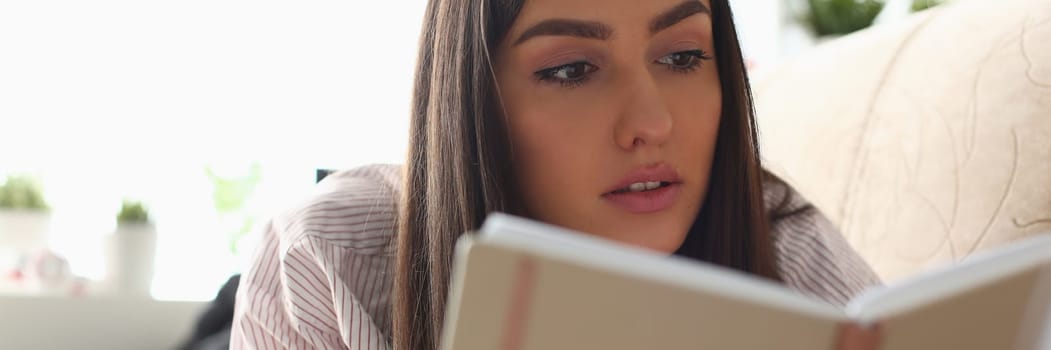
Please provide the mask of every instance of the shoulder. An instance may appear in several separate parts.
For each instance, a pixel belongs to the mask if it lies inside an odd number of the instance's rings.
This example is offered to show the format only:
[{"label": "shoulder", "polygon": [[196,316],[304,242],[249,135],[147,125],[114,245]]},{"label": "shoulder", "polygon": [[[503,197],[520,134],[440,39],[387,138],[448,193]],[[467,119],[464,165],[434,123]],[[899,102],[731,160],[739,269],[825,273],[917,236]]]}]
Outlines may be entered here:
[{"label": "shoulder", "polygon": [[291,244],[307,239],[322,241],[338,247],[354,249],[357,253],[372,254],[388,252],[390,242],[396,229],[401,181],[401,166],[381,164],[338,171],[331,174],[318,184],[313,193],[272,220],[273,231],[281,242]]},{"label": "shoulder", "polygon": [[315,192],[283,213],[272,218],[263,229],[250,266],[244,272],[237,294],[230,348],[364,348],[368,349],[387,348],[385,341],[390,322],[389,315],[393,239],[396,228],[397,204],[400,188],[400,166],[373,165],[329,174],[316,188]]},{"label": "shoulder", "polygon": [[777,179],[768,179],[764,184],[764,200],[771,217],[771,234],[773,235],[779,270],[784,281],[789,287],[836,304],[844,304],[868,287],[881,284],[880,280],[869,266],[847,241],[838,229],[817,209],[789,185]]}]

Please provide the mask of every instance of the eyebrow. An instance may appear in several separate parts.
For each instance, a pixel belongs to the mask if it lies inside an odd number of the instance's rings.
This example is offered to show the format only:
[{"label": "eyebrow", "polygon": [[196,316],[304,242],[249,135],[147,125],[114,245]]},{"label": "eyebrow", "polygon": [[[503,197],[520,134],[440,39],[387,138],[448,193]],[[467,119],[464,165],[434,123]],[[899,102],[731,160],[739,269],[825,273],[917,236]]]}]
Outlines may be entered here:
[{"label": "eyebrow", "polygon": [[[599,22],[567,19],[549,19],[540,22],[526,29],[512,45],[517,45],[538,36],[569,36],[587,39],[606,40],[612,36],[613,30],[607,25]],[[655,17],[650,23],[649,28],[651,35],[668,28],[696,14],[701,13],[711,15],[711,10],[698,0],[687,0]]]},{"label": "eyebrow", "polygon": [[612,34],[613,30],[607,25],[598,22],[564,19],[549,19],[541,22],[524,31],[522,35],[516,40],[514,45],[518,45],[525,41],[534,37],[547,35],[554,36],[570,36],[588,39],[607,40]]},{"label": "eyebrow", "polygon": [[688,0],[668,10],[654,18],[650,24],[650,34],[655,34],[676,24],[687,18],[699,13],[705,14],[711,17],[711,10],[699,1],[693,0]]}]

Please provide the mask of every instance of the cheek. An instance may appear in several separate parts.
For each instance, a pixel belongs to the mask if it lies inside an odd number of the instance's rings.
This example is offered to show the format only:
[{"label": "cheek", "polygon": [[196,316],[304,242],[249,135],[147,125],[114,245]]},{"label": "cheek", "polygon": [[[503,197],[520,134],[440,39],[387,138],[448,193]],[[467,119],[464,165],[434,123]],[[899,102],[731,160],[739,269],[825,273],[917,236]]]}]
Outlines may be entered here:
[{"label": "cheek", "polygon": [[718,77],[714,73],[704,79],[673,84],[667,84],[661,93],[665,98],[666,104],[674,117],[673,145],[668,150],[682,158],[683,164],[697,165],[704,170],[703,177],[707,178],[711,159],[714,154],[722,110],[722,95]]},{"label": "cheek", "polygon": [[704,203],[711,177],[721,121],[722,109],[722,99],[719,85],[702,88],[703,93],[687,92],[680,96],[676,96],[675,101],[671,107],[676,118],[675,124],[676,134],[672,148],[676,159],[686,170],[684,175],[694,180],[698,186],[692,188],[691,198],[697,201],[698,209]]},{"label": "cheek", "polygon": [[513,150],[513,162],[519,187],[522,193],[524,204],[530,215],[538,219],[551,222],[559,221],[554,214],[559,212],[570,213],[574,203],[589,197],[586,192],[592,187],[592,172],[600,168],[595,162],[598,149],[603,144],[599,134],[600,127],[584,122],[592,118],[576,108],[566,109],[553,108],[541,100],[534,100],[529,108],[508,108],[508,122]]},{"label": "cheek", "polygon": [[674,93],[669,104],[672,112],[676,117],[674,123],[676,141],[683,143],[676,146],[685,146],[680,150],[689,155],[698,156],[705,156],[714,151],[714,147],[720,124],[722,109],[722,99],[717,87],[713,88],[705,88],[709,92],[700,94],[689,91],[681,91]]},{"label": "cheek", "polygon": [[506,110],[516,181],[527,215],[539,220],[571,227],[572,218],[591,216],[586,210],[595,206],[601,187],[596,181],[602,174],[596,173],[610,167],[604,163],[612,145],[610,118],[611,106],[590,89],[563,89],[539,86],[532,81],[505,79],[501,88]]}]

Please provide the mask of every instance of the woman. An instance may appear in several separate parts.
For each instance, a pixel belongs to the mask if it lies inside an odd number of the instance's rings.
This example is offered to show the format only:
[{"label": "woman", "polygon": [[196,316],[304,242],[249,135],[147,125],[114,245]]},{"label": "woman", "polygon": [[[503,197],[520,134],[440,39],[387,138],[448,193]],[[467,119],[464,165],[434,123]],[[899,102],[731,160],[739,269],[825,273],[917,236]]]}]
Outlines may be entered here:
[{"label": "woman", "polygon": [[[840,305],[878,279],[827,221],[789,187],[761,169],[750,91],[727,0],[432,0],[427,8],[416,75],[409,158],[405,167],[373,166],[334,174],[310,202],[270,223],[254,266],[245,275],[239,295],[232,340],[233,348],[363,348],[434,349],[442,326],[454,242],[460,234],[478,227],[490,211],[509,212],[649,249],[715,263],[780,282],[803,293]],[[848,327],[843,342],[870,340],[872,333]]]}]

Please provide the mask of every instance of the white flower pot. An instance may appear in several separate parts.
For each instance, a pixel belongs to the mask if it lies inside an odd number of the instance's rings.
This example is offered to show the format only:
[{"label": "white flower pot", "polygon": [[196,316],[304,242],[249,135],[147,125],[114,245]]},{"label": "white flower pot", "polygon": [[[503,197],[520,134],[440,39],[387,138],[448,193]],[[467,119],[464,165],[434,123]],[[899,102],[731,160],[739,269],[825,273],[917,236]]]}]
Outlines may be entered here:
[{"label": "white flower pot", "polygon": [[106,238],[106,253],[107,261],[105,286],[114,293],[139,296],[149,296],[153,278],[156,246],[156,232],[153,225],[145,224],[123,224],[118,226],[116,232]]},{"label": "white flower pot", "polygon": [[46,212],[20,210],[0,209],[0,246],[27,253],[31,251],[40,249],[45,247],[47,243],[47,238],[50,228],[51,215]]}]

